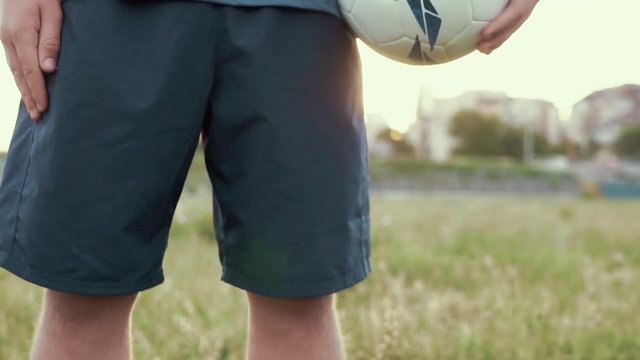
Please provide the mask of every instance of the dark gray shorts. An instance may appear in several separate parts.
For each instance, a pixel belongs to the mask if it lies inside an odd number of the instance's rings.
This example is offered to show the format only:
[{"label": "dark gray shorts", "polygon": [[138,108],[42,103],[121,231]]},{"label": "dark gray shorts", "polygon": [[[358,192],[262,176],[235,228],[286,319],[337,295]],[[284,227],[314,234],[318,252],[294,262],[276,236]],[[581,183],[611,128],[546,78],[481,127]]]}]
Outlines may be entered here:
[{"label": "dark gray shorts", "polygon": [[22,103],[0,188],[0,265],[16,275],[41,286],[70,293],[101,295],[127,294],[149,288],[163,282],[163,261],[171,220],[201,133],[204,139],[205,156],[214,191],[215,224],[224,281],[259,294],[283,297],[306,297],[332,293],[351,286],[365,278],[369,272],[369,206],[366,141],[362,110],[360,67],[355,40],[339,18],[323,13],[280,7],[235,7],[193,2],[130,3],[113,0],[64,0],[64,20],[58,72],[47,78],[51,106],[39,123],[31,122]]}]

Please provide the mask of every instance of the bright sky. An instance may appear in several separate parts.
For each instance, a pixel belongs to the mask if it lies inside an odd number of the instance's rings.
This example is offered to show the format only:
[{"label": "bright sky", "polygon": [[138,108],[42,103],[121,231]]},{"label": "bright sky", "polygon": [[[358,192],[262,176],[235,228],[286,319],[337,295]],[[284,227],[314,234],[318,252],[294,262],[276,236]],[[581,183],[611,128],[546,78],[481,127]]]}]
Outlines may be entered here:
[{"label": "bright sky", "polygon": [[[503,91],[512,96],[538,98],[553,101],[559,108],[564,119],[568,118],[573,104],[593,91],[626,83],[640,83],[640,51],[637,39],[640,33],[637,23],[640,12],[640,2],[632,0],[587,1],[583,0],[541,0],[531,19],[502,47],[489,56],[476,53],[449,64],[426,67],[416,67],[399,64],[383,58],[361,45],[365,92],[365,106],[368,113],[381,113],[387,117],[391,126],[403,132],[415,119],[416,101],[420,86],[426,85],[435,97],[454,97],[467,90],[485,89]],[[7,67],[4,63],[0,68],[0,150],[7,150],[14,124],[19,96]]]}]

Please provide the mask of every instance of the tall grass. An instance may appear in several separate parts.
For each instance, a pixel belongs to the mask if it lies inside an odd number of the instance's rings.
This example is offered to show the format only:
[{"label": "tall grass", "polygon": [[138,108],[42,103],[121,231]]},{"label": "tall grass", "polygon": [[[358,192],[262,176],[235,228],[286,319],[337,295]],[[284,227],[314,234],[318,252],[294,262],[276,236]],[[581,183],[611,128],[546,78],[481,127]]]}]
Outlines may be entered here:
[{"label": "tall grass", "polygon": [[[571,360],[640,359],[640,220],[640,203],[551,198],[417,196],[405,197],[377,194],[372,196],[373,272],[365,282],[339,294],[338,307],[349,359],[497,359],[520,360],[543,359]],[[220,282],[220,269],[210,219],[210,197],[205,190],[184,195],[177,212],[165,263],[166,283],[142,293],[135,308],[133,333],[136,359],[243,359],[246,324],[246,301],[242,292]],[[25,360],[43,291],[3,271],[0,275],[0,360]]]}]

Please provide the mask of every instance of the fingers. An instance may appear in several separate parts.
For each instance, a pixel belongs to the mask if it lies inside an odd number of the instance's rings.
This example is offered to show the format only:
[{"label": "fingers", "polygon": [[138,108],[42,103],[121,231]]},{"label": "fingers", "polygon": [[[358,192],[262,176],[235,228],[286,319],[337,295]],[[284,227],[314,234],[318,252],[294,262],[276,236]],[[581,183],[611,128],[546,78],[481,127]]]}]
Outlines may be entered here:
[{"label": "fingers", "polygon": [[57,61],[60,48],[60,36],[63,14],[58,2],[50,2],[52,4],[41,9],[41,26],[39,35],[38,54],[40,68],[45,72],[49,73],[54,72],[57,66]]},{"label": "fingers", "polygon": [[35,121],[40,118],[40,114],[47,108],[47,96],[43,74],[39,66],[37,49],[38,45],[38,34],[34,29],[21,32],[14,40],[15,52],[17,56],[18,65],[22,72],[23,79],[27,86],[32,99],[35,104],[35,111],[31,110],[29,111]]},{"label": "fingers", "polygon": [[492,21],[482,30],[478,44],[478,49],[483,53],[488,54],[503,44],[524,22],[528,18],[538,0],[511,0],[502,13]]},{"label": "fingers", "polygon": [[489,40],[479,42],[478,47],[482,52],[489,54],[494,50],[502,46],[505,41],[524,23],[524,20],[519,20],[517,23],[513,24],[508,28],[503,31],[497,33],[493,37],[488,39]]},{"label": "fingers", "polygon": [[21,97],[24,104],[32,119],[36,120],[39,119],[39,113],[36,105],[21,68],[15,49],[12,44],[7,44],[3,41],[7,62],[10,68],[17,86],[21,94]]},{"label": "fingers", "polygon": [[490,39],[498,33],[503,32],[508,29],[512,27],[513,24],[517,22],[522,15],[522,4],[515,0],[511,0],[503,12],[499,15],[484,28],[481,33],[481,37],[484,39]]},{"label": "fingers", "polygon": [[62,12],[60,2],[56,0],[46,1],[4,1],[2,15],[0,35],[7,57],[8,62],[22,96],[23,101],[32,119],[38,120],[46,109],[48,105],[48,101],[43,72],[55,72],[60,43],[60,31],[62,19]]}]

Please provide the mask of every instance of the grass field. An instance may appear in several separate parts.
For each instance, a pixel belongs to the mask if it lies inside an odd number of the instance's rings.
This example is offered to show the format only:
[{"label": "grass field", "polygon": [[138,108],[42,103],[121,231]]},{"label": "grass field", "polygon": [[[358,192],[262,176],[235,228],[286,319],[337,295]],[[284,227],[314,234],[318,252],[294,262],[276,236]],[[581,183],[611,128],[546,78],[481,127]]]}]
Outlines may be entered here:
[{"label": "grass field", "polygon": [[[402,197],[376,194],[372,196],[373,236],[373,272],[365,282],[339,295],[338,304],[349,359],[586,359],[640,359],[640,220],[640,203],[545,198],[412,196]],[[136,308],[133,333],[136,359],[243,359],[246,319],[244,294],[220,282],[216,247],[212,237],[209,196],[203,191],[184,195],[177,212],[165,264],[166,283],[141,294]],[[41,301],[41,290],[1,270],[0,275],[0,360],[26,360],[36,314]]]},{"label": "grass field", "polygon": [[[338,308],[349,358],[358,360],[381,359],[512,359],[623,360],[640,359],[640,234],[640,202],[590,201],[570,198],[426,196],[396,196],[373,194],[372,199],[373,272],[365,282],[338,295]],[[203,159],[200,154],[195,159],[175,218],[165,264],[166,282],[142,294],[136,306],[133,335],[136,358],[140,360],[209,359],[243,359],[246,326],[245,299],[242,292],[220,282],[220,270],[211,222],[210,195]],[[0,270],[0,360],[26,360],[42,290]],[[379,168],[374,161],[372,168],[374,176]]]}]

